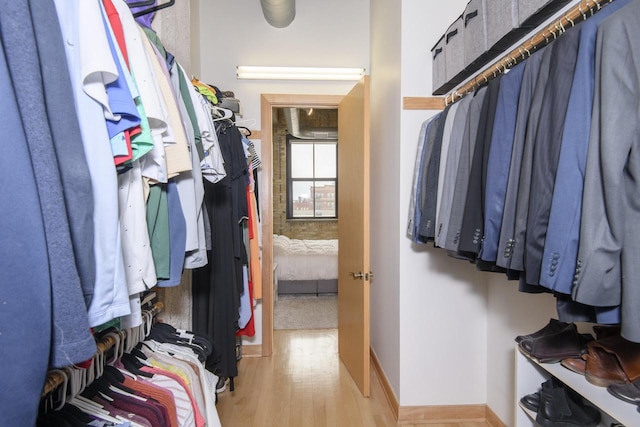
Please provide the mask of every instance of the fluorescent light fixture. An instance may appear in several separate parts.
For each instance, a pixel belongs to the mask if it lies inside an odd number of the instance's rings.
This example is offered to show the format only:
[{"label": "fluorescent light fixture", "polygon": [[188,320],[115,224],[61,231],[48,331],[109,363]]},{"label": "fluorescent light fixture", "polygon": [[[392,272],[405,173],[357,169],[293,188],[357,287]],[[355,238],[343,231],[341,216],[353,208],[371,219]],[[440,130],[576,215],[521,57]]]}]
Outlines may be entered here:
[{"label": "fluorescent light fixture", "polygon": [[359,80],[365,73],[365,68],[340,68],[318,67],[286,67],[264,66],[237,66],[237,79],[258,79],[281,80]]}]

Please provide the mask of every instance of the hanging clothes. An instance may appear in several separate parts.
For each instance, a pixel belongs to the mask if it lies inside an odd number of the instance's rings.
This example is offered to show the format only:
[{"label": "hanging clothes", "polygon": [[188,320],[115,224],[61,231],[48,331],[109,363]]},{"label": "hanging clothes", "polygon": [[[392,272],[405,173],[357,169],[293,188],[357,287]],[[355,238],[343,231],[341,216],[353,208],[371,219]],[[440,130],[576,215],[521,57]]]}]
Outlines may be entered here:
[{"label": "hanging clothes", "polygon": [[[555,292],[559,320],[567,322],[583,321],[611,324],[622,323],[623,337],[640,342],[640,317],[635,309],[640,298],[629,278],[635,277],[637,255],[633,241],[636,212],[636,168],[633,155],[637,137],[637,90],[640,86],[640,76],[636,62],[619,60],[635,50],[634,26],[640,19],[640,7],[637,2],[623,0],[607,5],[591,18],[563,31],[559,39],[536,51],[504,75],[493,79],[460,102],[447,145],[438,129],[446,110],[421,129],[410,205],[409,234],[414,243],[425,243],[430,240],[427,227],[415,238],[416,220],[429,223],[429,207],[435,201],[438,211],[435,246],[446,248],[449,255],[475,262],[477,269],[505,273],[508,279],[519,279],[519,289],[524,292]],[[437,173],[445,180],[435,196],[428,186]],[[447,147],[447,162],[430,161],[440,146]],[[456,149],[461,131],[463,135],[461,149]],[[441,236],[443,228],[447,234],[443,246]]]},{"label": "hanging clothes", "polygon": [[[45,292],[51,293],[52,321],[52,343],[50,364],[57,367],[86,360],[95,352],[95,343],[90,333],[85,304],[71,236],[69,219],[60,170],[65,167],[74,167],[65,163],[70,159],[58,160],[55,147],[63,142],[54,143],[44,100],[42,71],[52,64],[46,61],[49,55],[62,52],[62,42],[59,31],[53,33],[58,38],[49,44],[39,38],[34,31],[36,22],[28,4],[7,2],[2,4],[0,16],[0,28],[8,72],[13,85],[17,110],[20,115],[26,144],[29,150],[37,187],[38,200],[41,206],[48,260],[44,265],[50,270],[50,289]],[[55,14],[50,18],[45,18],[52,28],[55,24]],[[54,52],[47,53],[41,50],[49,46],[55,48]],[[86,179],[82,162],[77,171]],[[78,190],[87,191],[89,186],[82,188],[79,184]],[[53,12],[49,2],[49,10]]]},{"label": "hanging clothes", "polygon": [[218,138],[228,176],[214,184],[205,180],[205,204],[211,228],[212,247],[208,254],[209,264],[202,268],[194,270],[192,284],[193,310],[193,330],[212,337],[214,344],[220,348],[221,360],[214,363],[214,373],[228,378],[237,376],[237,363],[235,349],[235,334],[238,328],[240,296],[244,291],[243,266],[247,265],[246,249],[242,237],[242,220],[248,216],[246,189],[248,181],[248,170],[239,130],[233,125],[224,120],[216,123],[218,130]]}]

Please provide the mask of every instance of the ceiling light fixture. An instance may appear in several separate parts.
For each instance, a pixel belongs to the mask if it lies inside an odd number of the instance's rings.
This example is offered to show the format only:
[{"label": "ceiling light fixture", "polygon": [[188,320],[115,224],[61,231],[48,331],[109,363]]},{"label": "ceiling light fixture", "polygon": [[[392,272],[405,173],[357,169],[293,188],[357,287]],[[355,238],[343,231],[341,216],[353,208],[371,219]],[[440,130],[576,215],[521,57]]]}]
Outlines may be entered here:
[{"label": "ceiling light fixture", "polygon": [[246,66],[237,66],[237,79],[257,79],[280,80],[359,80],[365,73],[365,68],[305,67]]}]

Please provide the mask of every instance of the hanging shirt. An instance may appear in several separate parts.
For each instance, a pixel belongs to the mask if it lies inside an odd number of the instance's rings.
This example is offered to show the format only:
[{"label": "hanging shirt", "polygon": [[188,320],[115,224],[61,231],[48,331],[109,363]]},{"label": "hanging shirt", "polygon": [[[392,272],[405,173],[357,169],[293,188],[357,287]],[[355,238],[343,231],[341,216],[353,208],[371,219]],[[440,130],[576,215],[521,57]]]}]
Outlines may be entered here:
[{"label": "hanging shirt", "polygon": [[124,259],[126,260],[125,269],[127,280],[128,291],[130,295],[142,292],[156,285],[157,281],[147,226],[147,212],[143,189],[142,171],[139,161],[134,161],[130,170],[122,173],[118,176],[119,190],[120,221],[122,236],[122,247]]},{"label": "hanging shirt", "polygon": [[[130,69],[136,84],[140,97],[139,102],[143,107],[148,120],[151,137],[145,144],[144,152],[140,152],[140,157],[133,157],[141,159],[142,174],[145,178],[154,182],[167,182],[166,163],[164,157],[163,134],[172,132],[168,124],[168,118],[165,105],[160,95],[160,91],[157,85],[156,77],[144,46],[147,37],[141,33],[134,19],[123,0],[112,0],[120,15],[130,62]],[[132,142],[134,150],[136,139]]]},{"label": "hanging shirt", "polygon": [[89,325],[95,326],[105,323],[114,318],[129,314],[130,310],[119,231],[117,178],[109,141],[104,112],[108,102],[105,85],[116,78],[117,70],[111,55],[105,32],[95,29],[104,28],[99,3],[95,1],[70,1],[55,0],[56,7],[65,43],[65,52],[71,80],[85,153],[90,172],[94,198],[94,245],[96,264],[96,275],[93,298],[88,309]]},{"label": "hanging shirt", "polygon": [[[181,118],[176,104],[176,100],[170,85],[170,78],[165,62],[148,38],[144,44],[149,60],[153,67],[162,98],[166,106],[170,125],[173,132],[173,136],[168,133],[163,134],[163,139],[167,172],[167,178],[173,177],[184,171],[191,171],[191,159],[188,152],[188,146],[184,128],[181,122]],[[145,34],[142,30],[141,37]]]},{"label": "hanging shirt", "polygon": [[107,127],[111,140],[114,159],[117,165],[132,159],[131,140],[131,130],[139,128],[140,120],[137,108],[133,99],[137,94],[131,80],[129,71],[117,41],[117,37],[113,30],[109,19],[116,23],[116,29],[121,30],[121,26],[117,25],[119,21],[113,12],[107,17],[107,12],[102,7],[103,22],[112,57],[117,68],[118,78],[107,85],[107,90],[112,117],[107,119]]}]

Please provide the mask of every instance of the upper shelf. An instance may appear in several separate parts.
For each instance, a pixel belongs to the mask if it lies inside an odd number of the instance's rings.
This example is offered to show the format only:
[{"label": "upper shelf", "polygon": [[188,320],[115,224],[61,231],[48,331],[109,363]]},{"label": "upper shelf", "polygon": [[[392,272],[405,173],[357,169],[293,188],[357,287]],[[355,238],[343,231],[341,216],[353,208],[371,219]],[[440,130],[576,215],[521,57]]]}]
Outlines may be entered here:
[{"label": "upper shelf", "polygon": [[539,26],[571,0],[471,0],[460,17],[454,21],[431,50],[433,61],[433,95],[444,95],[473,75],[480,69],[503,53],[511,46]]}]

